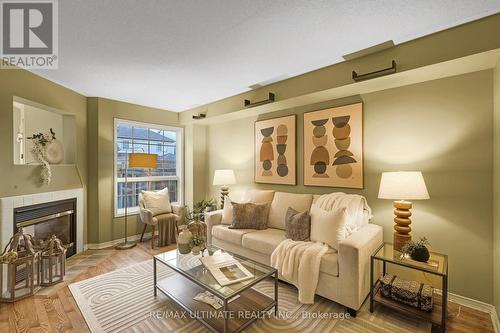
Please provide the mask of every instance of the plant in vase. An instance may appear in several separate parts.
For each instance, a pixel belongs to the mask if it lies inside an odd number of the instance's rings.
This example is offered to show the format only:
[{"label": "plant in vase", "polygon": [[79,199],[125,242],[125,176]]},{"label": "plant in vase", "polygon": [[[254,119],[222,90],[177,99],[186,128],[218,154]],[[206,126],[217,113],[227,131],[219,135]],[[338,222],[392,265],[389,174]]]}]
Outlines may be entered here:
[{"label": "plant in vase", "polygon": [[196,234],[191,237],[191,241],[190,242],[192,247],[191,252],[192,250],[192,254],[197,255],[203,250],[204,250],[205,239],[203,236],[197,235]]},{"label": "plant in vase", "polygon": [[426,262],[430,259],[430,254],[428,249],[425,245],[430,245],[427,239],[424,237],[417,241],[410,241],[404,245],[401,251],[403,256],[407,254],[412,259],[421,262]]},{"label": "plant in vase", "polygon": [[208,200],[203,200],[194,204],[192,210],[189,209],[189,207],[186,207],[187,214],[187,218],[190,222],[188,224],[188,230],[194,235],[202,236],[205,240],[207,236],[207,227],[204,221],[204,212],[209,209],[215,205],[215,200],[210,199]]}]

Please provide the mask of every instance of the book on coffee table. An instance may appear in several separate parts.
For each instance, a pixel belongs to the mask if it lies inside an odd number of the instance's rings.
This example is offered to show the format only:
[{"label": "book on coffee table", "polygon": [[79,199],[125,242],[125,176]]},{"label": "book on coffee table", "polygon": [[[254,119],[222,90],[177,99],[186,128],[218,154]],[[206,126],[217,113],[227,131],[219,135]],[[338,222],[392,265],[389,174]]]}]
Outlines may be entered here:
[{"label": "book on coffee table", "polygon": [[254,275],[247,270],[243,265],[228,253],[223,253],[210,256],[199,258],[203,264],[210,272],[221,286],[225,286],[231,284],[243,281],[254,277]]}]

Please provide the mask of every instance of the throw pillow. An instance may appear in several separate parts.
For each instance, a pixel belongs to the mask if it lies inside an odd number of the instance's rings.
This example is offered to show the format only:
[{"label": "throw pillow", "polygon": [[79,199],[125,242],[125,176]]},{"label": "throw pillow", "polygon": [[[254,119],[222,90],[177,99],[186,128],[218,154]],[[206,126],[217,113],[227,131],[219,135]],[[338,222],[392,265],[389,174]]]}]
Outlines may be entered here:
[{"label": "throw pillow", "polygon": [[326,211],[322,209],[315,204],[311,205],[311,240],[325,243],[338,251],[338,243],[346,238],[346,225],[348,218],[345,207],[331,211]]},{"label": "throw pillow", "polygon": [[285,230],[285,234],[286,238],[292,239],[294,241],[308,241],[310,238],[310,231],[311,219],[308,211],[298,212],[292,208],[289,207],[286,213]]},{"label": "throw pillow", "polygon": [[[232,200],[227,196],[225,196],[223,210],[222,215],[221,224],[231,225],[233,220],[233,211]],[[242,201],[239,203],[244,203],[247,201]]]},{"label": "throw pillow", "polygon": [[255,229],[260,230],[267,229],[267,220],[266,216],[267,204],[240,203],[232,203],[233,209],[233,220],[231,226],[228,227],[231,229]]},{"label": "throw pillow", "polygon": [[168,188],[165,188],[159,191],[141,191],[142,196],[144,201],[145,208],[151,211],[155,215],[163,214],[172,212],[172,209],[170,203],[169,197]]},{"label": "throw pillow", "polygon": [[[242,198],[238,203],[268,204],[266,212],[266,225],[270,206],[274,196],[274,191],[270,190],[262,190],[250,189],[245,191]],[[231,204],[232,200],[226,195],[224,202],[221,223],[228,225],[232,224],[233,216],[233,208]]]}]

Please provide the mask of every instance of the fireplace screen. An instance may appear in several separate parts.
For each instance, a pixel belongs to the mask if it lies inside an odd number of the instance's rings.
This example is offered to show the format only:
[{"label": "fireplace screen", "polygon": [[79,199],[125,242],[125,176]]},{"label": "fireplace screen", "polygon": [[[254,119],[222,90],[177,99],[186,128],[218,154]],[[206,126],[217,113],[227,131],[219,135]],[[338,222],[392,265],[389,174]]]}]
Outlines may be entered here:
[{"label": "fireplace screen", "polygon": [[67,258],[76,252],[75,223],[75,219],[76,199],[59,201],[36,205],[17,208],[14,213],[15,217],[14,222],[16,230],[19,227],[24,228],[25,232],[31,234],[34,238],[37,245],[42,241],[49,239],[53,235],[60,239],[63,245],[73,245],[66,251]]}]

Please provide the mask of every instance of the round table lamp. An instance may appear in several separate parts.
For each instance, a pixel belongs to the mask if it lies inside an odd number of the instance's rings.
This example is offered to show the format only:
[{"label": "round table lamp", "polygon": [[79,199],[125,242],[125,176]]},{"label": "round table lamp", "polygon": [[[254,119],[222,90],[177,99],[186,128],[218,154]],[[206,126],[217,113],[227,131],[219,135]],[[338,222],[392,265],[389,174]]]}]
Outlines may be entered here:
[{"label": "round table lamp", "polygon": [[393,246],[395,250],[400,251],[406,243],[411,240],[411,218],[410,220],[412,204],[409,200],[421,200],[430,198],[421,172],[417,171],[402,171],[398,172],[386,172],[382,173],[381,181],[379,191],[378,198],[383,199],[390,199],[395,200],[393,204],[394,205],[395,223],[394,227]]}]

